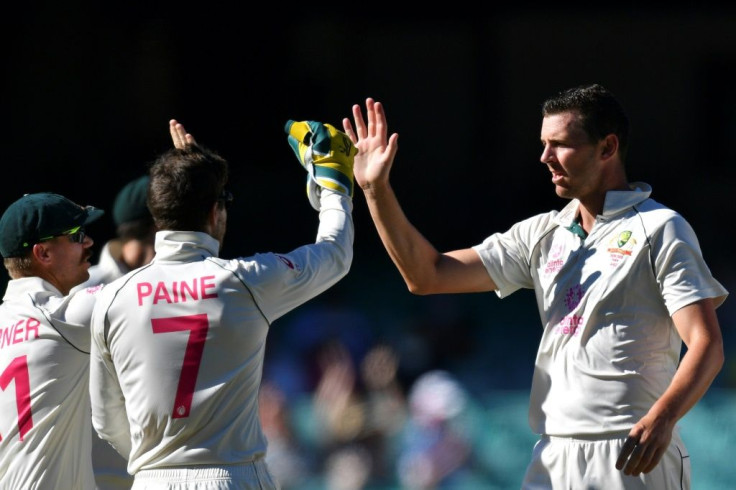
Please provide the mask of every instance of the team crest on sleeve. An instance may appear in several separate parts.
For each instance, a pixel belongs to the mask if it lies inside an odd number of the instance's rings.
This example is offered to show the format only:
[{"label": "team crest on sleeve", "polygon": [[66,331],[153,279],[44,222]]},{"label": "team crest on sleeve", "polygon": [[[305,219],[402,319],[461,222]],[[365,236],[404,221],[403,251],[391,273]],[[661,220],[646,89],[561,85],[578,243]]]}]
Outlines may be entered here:
[{"label": "team crest on sleeve", "polygon": [[300,271],[301,271],[301,267],[300,267],[288,258],[282,255],[276,254],[275,254],[286,266],[293,270]]},{"label": "team crest on sleeve", "polygon": [[619,265],[626,257],[631,255],[638,241],[632,236],[633,232],[629,230],[621,231],[622,232],[610,239],[607,250],[611,259],[610,266],[615,267]]}]

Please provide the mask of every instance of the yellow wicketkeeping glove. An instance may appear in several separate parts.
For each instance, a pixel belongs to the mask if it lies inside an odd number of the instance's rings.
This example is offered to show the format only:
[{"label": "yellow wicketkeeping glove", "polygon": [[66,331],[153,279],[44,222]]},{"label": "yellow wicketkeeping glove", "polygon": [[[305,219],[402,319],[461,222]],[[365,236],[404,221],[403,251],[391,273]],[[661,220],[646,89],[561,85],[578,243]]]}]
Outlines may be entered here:
[{"label": "yellow wicketkeeping glove", "polygon": [[307,171],[307,195],[310,203],[314,209],[320,210],[320,188],[326,188],[346,195],[352,198],[354,185],[353,168],[354,156],[359,152],[348,136],[331,125],[313,121],[298,121],[288,120],[285,126],[285,130],[288,135],[288,142],[301,164]]}]

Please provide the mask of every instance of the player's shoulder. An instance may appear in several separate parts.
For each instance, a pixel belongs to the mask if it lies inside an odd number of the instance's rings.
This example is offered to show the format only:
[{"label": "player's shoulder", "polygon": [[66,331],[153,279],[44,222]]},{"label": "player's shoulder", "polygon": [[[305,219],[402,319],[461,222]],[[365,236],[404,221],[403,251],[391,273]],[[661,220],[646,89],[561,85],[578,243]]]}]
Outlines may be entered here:
[{"label": "player's shoulder", "polygon": [[133,279],[144,269],[150,266],[149,264],[120,275],[109,275],[106,277],[95,287],[100,288],[99,295],[99,302],[110,303],[115,296],[123,289],[127,287],[134,287]]},{"label": "player's shoulder", "polygon": [[667,244],[680,243],[684,242],[686,243],[697,244],[697,237],[692,226],[681,213],[662,203],[650,198],[644,201],[635,207],[636,211],[641,223],[644,232],[651,242],[660,246]]},{"label": "player's shoulder", "polygon": [[652,230],[674,225],[687,225],[687,220],[679,212],[668,206],[652,198],[648,198],[633,207],[642,220],[646,228]]},{"label": "player's shoulder", "polygon": [[677,216],[680,214],[672,208],[658,201],[650,197],[633,206],[639,213],[649,213],[653,215],[670,216]]}]

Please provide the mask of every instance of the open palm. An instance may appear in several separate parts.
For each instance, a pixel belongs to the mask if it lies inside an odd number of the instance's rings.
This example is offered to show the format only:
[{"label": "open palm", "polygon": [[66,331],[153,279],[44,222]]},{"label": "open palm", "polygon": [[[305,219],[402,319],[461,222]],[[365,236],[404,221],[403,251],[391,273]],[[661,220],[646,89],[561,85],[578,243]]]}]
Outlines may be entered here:
[{"label": "open palm", "polygon": [[353,116],[355,123],[354,128],[349,118],[342,119],[345,132],[351,139],[359,151],[354,160],[354,177],[359,186],[364,190],[378,183],[385,183],[388,179],[390,171],[398,146],[398,134],[395,133],[388,137],[386,117],[382,104],[370,98],[366,98],[366,109],[367,125],[362,114],[361,107],[357,104],[352,107]]}]

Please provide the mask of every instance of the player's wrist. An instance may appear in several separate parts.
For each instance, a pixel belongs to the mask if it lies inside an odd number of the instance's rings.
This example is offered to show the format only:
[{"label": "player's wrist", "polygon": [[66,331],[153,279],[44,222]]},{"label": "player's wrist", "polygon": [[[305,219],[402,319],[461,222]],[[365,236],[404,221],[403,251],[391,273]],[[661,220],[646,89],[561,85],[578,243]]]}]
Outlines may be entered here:
[{"label": "player's wrist", "polygon": [[384,196],[392,192],[392,188],[389,181],[382,182],[380,181],[373,181],[369,182],[365,182],[360,186],[366,198],[374,200],[380,200]]}]

